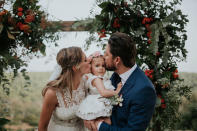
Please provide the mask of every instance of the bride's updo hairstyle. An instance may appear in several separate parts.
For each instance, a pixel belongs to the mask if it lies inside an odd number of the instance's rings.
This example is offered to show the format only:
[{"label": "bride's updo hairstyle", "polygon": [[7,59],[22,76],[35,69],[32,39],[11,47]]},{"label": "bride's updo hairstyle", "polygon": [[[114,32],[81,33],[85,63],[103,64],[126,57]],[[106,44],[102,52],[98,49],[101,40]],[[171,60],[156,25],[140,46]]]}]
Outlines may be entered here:
[{"label": "bride's updo hairstyle", "polygon": [[47,84],[45,89],[43,89],[42,94],[44,96],[48,88],[60,88],[65,89],[65,88],[69,89],[72,97],[73,81],[73,76],[74,74],[73,67],[79,68],[79,65],[82,61],[82,55],[83,53],[80,47],[67,47],[69,48],[64,48],[59,51],[56,58],[58,64],[61,66],[62,70],[62,71],[59,77],[56,79],[52,81],[51,81]]}]

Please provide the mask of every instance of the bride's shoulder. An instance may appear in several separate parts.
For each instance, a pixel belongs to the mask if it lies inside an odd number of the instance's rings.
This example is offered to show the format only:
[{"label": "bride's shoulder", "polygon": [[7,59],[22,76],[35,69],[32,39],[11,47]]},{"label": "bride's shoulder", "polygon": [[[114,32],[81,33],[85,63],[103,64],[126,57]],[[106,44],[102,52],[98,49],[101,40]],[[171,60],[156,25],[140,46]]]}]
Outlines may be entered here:
[{"label": "bride's shoulder", "polygon": [[45,96],[44,94],[44,99],[48,101],[50,101],[56,103],[57,103],[57,99],[56,94],[57,89],[53,88],[54,87],[49,87],[46,91]]}]

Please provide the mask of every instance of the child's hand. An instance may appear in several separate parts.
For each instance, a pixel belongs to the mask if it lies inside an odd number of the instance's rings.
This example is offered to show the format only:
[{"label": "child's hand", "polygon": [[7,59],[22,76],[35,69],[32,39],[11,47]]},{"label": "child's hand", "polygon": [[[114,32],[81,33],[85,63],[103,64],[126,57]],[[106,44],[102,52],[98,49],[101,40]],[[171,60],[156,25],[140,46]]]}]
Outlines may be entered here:
[{"label": "child's hand", "polygon": [[117,88],[115,91],[117,95],[119,93],[122,87],[122,83],[120,83],[122,82],[118,83]]}]

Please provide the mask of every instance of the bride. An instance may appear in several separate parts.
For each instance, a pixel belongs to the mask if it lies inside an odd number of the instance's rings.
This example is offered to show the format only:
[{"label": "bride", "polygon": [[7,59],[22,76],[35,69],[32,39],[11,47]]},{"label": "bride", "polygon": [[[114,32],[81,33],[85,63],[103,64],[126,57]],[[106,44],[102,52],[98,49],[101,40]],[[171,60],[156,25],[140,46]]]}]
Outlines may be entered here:
[{"label": "bride", "polygon": [[[65,48],[61,49],[57,55],[56,59],[58,64],[62,67],[56,71],[56,75],[52,75],[52,79],[51,80],[46,86],[42,93],[44,98],[43,103],[38,129],[40,131],[81,131],[85,130],[84,127],[83,120],[79,118],[75,115],[75,113],[78,108],[78,106],[83,99],[85,98],[86,92],[84,84],[85,84],[85,79],[83,75],[90,72],[90,64],[82,50],[78,47],[68,47],[70,48]],[[57,72],[60,71],[59,73]]]}]

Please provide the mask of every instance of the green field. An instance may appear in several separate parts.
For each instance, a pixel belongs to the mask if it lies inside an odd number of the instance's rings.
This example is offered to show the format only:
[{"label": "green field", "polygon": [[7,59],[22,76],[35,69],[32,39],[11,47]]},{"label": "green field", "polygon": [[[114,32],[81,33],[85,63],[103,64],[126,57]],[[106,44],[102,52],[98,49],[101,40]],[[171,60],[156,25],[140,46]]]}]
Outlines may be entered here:
[{"label": "green field", "polygon": [[[0,89],[0,116],[6,117],[7,118],[11,120],[11,122],[6,127],[11,129],[20,131],[25,130],[27,129],[32,130],[32,128],[37,127],[37,126],[39,119],[40,112],[42,104],[42,97],[41,92],[48,80],[50,76],[50,72],[32,72],[28,74],[30,75],[31,85],[27,87],[24,87],[25,83],[25,80],[20,76],[15,79],[10,86],[10,95],[8,96],[4,94],[1,88]],[[197,92],[197,73],[180,73],[180,77],[185,79],[185,82],[189,85],[193,87],[193,92]]]}]

